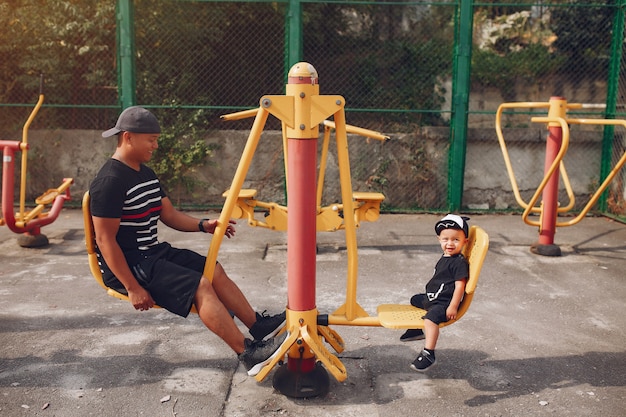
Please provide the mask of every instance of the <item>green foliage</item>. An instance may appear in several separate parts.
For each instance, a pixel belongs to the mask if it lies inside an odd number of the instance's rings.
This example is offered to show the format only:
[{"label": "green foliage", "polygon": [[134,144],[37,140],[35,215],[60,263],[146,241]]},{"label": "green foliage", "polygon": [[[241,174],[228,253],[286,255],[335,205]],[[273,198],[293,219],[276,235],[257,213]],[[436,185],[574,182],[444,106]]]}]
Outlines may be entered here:
[{"label": "green foliage", "polygon": [[135,5],[135,22],[137,81],[137,100],[146,103],[197,105],[237,105],[256,106],[261,95],[282,91],[283,54],[283,16],[274,3],[243,3],[146,0],[136,0]]},{"label": "green foliage", "polygon": [[613,16],[615,9],[606,5],[612,5],[614,1],[604,1],[604,7],[556,7],[551,10],[552,29],[557,37],[553,45],[566,59],[562,68],[563,73],[586,73],[601,77],[606,77],[608,70],[608,66],[613,25]]},{"label": "green foliage", "polygon": [[533,84],[537,79],[556,73],[558,68],[563,62],[563,57],[555,54],[552,44],[554,40],[554,34],[550,29],[548,24],[550,15],[546,13],[536,17],[528,10],[519,10],[514,13],[491,17],[490,10],[477,10],[474,18],[478,34],[473,41],[475,45],[472,56],[472,80],[484,86],[497,87],[505,100],[514,100],[516,96],[515,87],[521,83]]},{"label": "green foliage", "polygon": [[[430,7],[412,4],[404,6],[329,4],[315,4],[307,7],[304,20],[304,57],[306,61],[314,63],[321,77],[328,74],[320,84],[326,91],[339,92],[344,96],[350,108],[368,109],[380,107],[407,110],[407,112],[391,112],[384,115],[387,129],[397,131],[411,131],[418,125],[437,125],[442,123],[439,113],[446,93],[442,83],[450,76],[452,68],[453,22],[454,7]],[[368,113],[361,118],[356,114],[351,114],[351,121],[376,128],[375,120],[380,114]]]},{"label": "green foliage", "polygon": [[520,83],[535,83],[537,79],[547,79],[549,75],[566,74],[574,82],[579,82],[586,78],[597,79],[606,78],[610,53],[609,49],[611,41],[614,8],[608,7],[612,2],[598,0],[596,7],[586,2],[569,2],[567,7],[557,5],[542,7],[535,6],[534,11],[529,4],[522,9],[505,7],[506,14],[494,15],[494,7],[478,8],[474,19],[480,36],[476,39],[472,59],[472,76],[474,82],[499,88],[506,100],[512,100],[516,98],[514,87]]},{"label": "green foliage", "polygon": [[[452,70],[455,15],[459,2],[425,4],[421,2],[337,2],[325,3],[303,2],[303,60],[313,63],[320,76],[321,94],[342,94],[346,100],[351,122],[380,130],[411,131],[417,125],[439,125],[447,123],[440,116]],[[284,88],[286,2],[248,2],[153,0],[134,0],[136,84],[137,102],[146,105],[205,106],[215,113],[257,106],[261,95],[280,93]],[[115,1],[106,0],[6,0],[0,3],[0,102],[5,103],[31,103],[36,97],[39,72],[46,73],[46,104],[113,105],[117,103]],[[513,89],[516,84],[563,72],[582,81],[583,77],[601,79],[606,75],[615,4],[607,0],[555,0],[549,3],[487,1],[475,4],[474,39],[481,37],[481,22],[494,23],[496,40],[490,45],[474,44],[472,74],[474,82],[501,88],[506,99],[515,98]],[[86,120],[87,109],[51,113],[65,121],[45,120],[47,126],[70,128],[90,128],[102,124],[114,110],[94,110],[94,120]],[[24,118],[7,116],[15,110],[10,108],[0,118],[6,127],[8,120]],[[219,125],[214,116],[212,126]]]},{"label": "green foliage", "polygon": [[[115,72],[111,65],[115,44],[115,2],[73,0],[53,1],[23,0],[0,3],[0,25],[3,29],[0,33],[0,101],[5,102],[19,102],[22,97],[33,97],[25,91],[38,91],[39,73],[46,74],[46,95],[53,97],[54,103],[80,103],[82,97],[92,105],[104,98],[114,97],[107,88],[116,85]],[[76,94],[77,90],[90,91],[89,95]],[[114,100],[105,104],[114,104]]]},{"label": "green foliage", "polygon": [[204,139],[207,132],[203,128],[203,122],[205,118],[204,110],[196,110],[191,117],[185,117],[184,113],[173,110],[167,110],[168,116],[161,119],[162,132],[158,141],[159,147],[153,155],[150,165],[155,171],[175,204],[179,206],[181,197],[184,193],[190,192],[202,182],[197,180],[196,169],[206,163],[215,147],[208,146]]},{"label": "green foliage", "polygon": [[473,52],[472,59],[472,80],[484,86],[492,86],[500,89],[505,100],[511,100],[515,98],[515,93],[514,89],[517,81],[533,83],[538,79],[556,71],[563,63],[563,58],[552,54],[546,46],[536,43],[519,50],[509,52],[504,56],[491,50],[483,49],[478,49]]}]

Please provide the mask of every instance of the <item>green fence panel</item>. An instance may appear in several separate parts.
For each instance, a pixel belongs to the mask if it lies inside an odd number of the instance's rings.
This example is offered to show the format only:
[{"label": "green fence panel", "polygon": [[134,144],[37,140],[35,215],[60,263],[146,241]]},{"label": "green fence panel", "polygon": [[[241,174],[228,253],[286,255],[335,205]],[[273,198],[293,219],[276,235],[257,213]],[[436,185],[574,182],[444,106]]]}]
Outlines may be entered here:
[{"label": "green fence panel", "polygon": [[[210,156],[204,163],[175,174],[190,177],[175,185],[181,205],[221,205],[220,193],[230,185],[226,160],[233,160],[244,144],[251,119],[225,123],[219,116],[258,106],[261,95],[284,93],[286,72],[296,59],[312,63],[320,76],[320,93],[345,96],[347,123],[389,134],[393,140],[382,143],[351,136],[349,142],[354,189],[385,193],[385,211],[461,210],[518,211],[494,130],[494,115],[501,102],[547,102],[553,96],[563,96],[568,102],[594,105],[568,112],[571,117],[626,118],[623,41],[623,1],[460,1],[328,1],[118,0],[46,2],[24,0],[0,4],[0,131],[4,138],[17,137],[37,98],[39,74],[44,72],[46,101],[31,129],[104,129],[114,122],[122,106],[134,102],[155,110],[165,129],[163,152],[156,162],[165,170],[174,166],[173,152],[204,152]],[[622,129],[572,125],[571,145],[564,163],[576,197],[575,210],[580,210],[605,176],[625,153],[626,137]],[[542,109],[508,112],[503,117],[504,132],[523,197],[528,200],[543,177],[546,126],[531,122],[532,115],[546,115]],[[262,142],[260,161],[252,166],[250,182],[270,201],[284,200],[282,152],[279,121],[270,116],[266,129],[271,132]],[[625,219],[626,169],[619,171],[598,208],[605,214]],[[454,35],[464,5],[471,18],[471,37],[461,49]],[[331,150],[324,204],[339,199],[338,179]],[[459,80],[467,79],[466,109],[459,105]],[[455,74],[455,62],[470,49],[470,63]],[[562,183],[559,199],[566,205],[568,198]],[[463,136],[463,145],[455,149],[457,133]],[[129,17],[132,29],[118,25]],[[201,140],[208,148],[193,148]]]}]

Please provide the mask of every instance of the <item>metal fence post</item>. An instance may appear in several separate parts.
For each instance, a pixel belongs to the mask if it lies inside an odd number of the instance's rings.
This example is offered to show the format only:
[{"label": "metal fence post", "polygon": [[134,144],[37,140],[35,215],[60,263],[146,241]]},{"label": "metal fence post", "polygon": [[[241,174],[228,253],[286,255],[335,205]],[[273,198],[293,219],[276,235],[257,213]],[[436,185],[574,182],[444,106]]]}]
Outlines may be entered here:
[{"label": "metal fence post", "polygon": [[448,175],[448,211],[458,211],[461,207],[463,188],[468,120],[468,110],[470,87],[471,53],[472,45],[473,7],[473,0],[458,1],[459,14],[455,36],[454,70],[452,92],[452,116],[450,130],[450,141]]},{"label": "metal fence post", "polygon": [[301,0],[289,0],[286,16],[285,45],[285,80],[287,80],[287,75],[292,66],[301,61],[302,61],[303,50],[302,21],[302,9]]},{"label": "metal fence post", "polygon": [[134,21],[134,9],[133,0],[118,0],[116,17],[117,21],[117,45],[118,65],[117,69],[118,77],[118,94],[121,107],[126,108],[136,104],[135,52]]},{"label": "metal fence post", "polygon": [[[617,99],[619,92],[619,80],[621,65],[624,31],[624,25],[626,0],[617,0],[617,5],[614,18],[611,49],[611,58],[609,68],[606,103],[605,119],[614,119],[616,113]],[[599,183],[602,183],[611,170],[614,135],[614,125],[607,125],[604,129],[602,145],[600,173]],[[601,195],[598,205],[601,212],[606,212],[608,208],[607,204],[608,190]]]}]

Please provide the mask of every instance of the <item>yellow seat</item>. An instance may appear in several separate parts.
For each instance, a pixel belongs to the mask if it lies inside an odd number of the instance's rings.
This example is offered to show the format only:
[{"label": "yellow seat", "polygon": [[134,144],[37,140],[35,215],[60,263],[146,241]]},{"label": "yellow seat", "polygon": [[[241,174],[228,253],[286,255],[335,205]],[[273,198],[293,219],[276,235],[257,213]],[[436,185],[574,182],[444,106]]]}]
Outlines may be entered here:
[{"label": "yellow seat", "polygon": [[[469,232],[468,241],[463,250],[464,255],[468,261],[469,265],[469,278],[465,288],[465,295],[458,309],[457,318],[440,324],[440,328],[454,323],[459,320],[467,311],[472,301],[482,266],[488,250],[489,242],[489,238],[486,232],[481,228],[477,226],[472,226]],[[378,317],[382,326],[389,328],[404,329],[412,328],[416,329],[425,327],[423,317],[427,311],[410,305],[394,304],[382,304],[377,308]]]},{"label": "yellow seat", "polygon": [[[231,214],[231,218],[236,219],[240,219],[247,218],[249,222],[254,222],[254,211],[256,204],[256,199],[257,189],[241,189],[237,197],[236,204]],[[227,199],[230,194],[230,189],[225,191],[222,196]]]},{"label": "yellow seat", "polygon": [[[82,205],[82,209],[84,225],[85,241],[88,257],[89,266],[92,274],[98,284],[106,290],[108,295],[125,301],[129,301],[128,296],[109,287],[107,287],[103,281],[102,272],[98,259],[98,255],[96,249],[95,233],[90,208],[90,196],[88,191],[83,195]],[[191,310],[194,313],[198,313],[194,304]],[[159,308],[161,307],[155,304],[154,308]]]}]

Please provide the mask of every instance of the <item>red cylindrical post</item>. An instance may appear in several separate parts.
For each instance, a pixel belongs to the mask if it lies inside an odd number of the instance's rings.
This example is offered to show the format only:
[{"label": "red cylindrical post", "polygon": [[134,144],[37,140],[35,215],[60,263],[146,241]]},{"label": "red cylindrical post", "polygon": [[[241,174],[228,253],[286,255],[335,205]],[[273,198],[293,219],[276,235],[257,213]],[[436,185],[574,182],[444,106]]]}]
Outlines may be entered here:
[{"label": "red cylindrical post", "polygon": [[290,139],[288,141],[288,246],[287,250],[288,258],[287,264],[288,286],[288,309],[295,311],[308,311],[316,308],[316,194],[317,139]]},{"label": "red cylindrical post", "polygon": [[20,232],[14,229],[15,221],[13,204],[14,206],[14,154],[15,150],[19,149],[19,142],[9,141],[0,141],[0,145],[3,151],[3,162],[2,195],[2,212],[3,220],[12,231]]},{"label": "red cylindrical post", "polygon": [[[556,228],[558,204],[559,170],[556,168],[548,180],[542,194],[541,217],[541,222],[539,238],[537,243],[531,246],[531,251],[538,254],[549,256],[561,256],[560,248],[554,244],[554,239]],[[544,176],[548,173],[558,154],[562,145],[562,128],[560,124],[556,123],[550,123],[548,127],[548,134],[546,142],[546,149],[544,165]],[[548,117],[556,117],[565,118],[566,114],[567,102],[563,97],[551,97]]]},{"label": "red cylindrical post", "polygon": [[[316,113],[312,105],[312,98],[320,95],[317,73],[312,65],[303,62],[294,65],[289,72],[285,95],[293,97],[293,121],[286,126],[287,148],[287,195],[288,201],[287,224],[288,233],[287,264],[287,284],[288,288],[287,315],[287,325],[291,330],[298,328],[301,336],[303,328],[311,338],[317,339],[316,280],[316,240],[317,196],[316,192],[317,156],[319,126],[312,115]],[[322,367],[317,365],[314,352],[302,336],[289,350],[287,365],[278,369],[274,376],[273,385],[279,392],[292,397],[307,397],[319,395],[327,392],[329,384],[327,371]]]},{"label": "red cylindrical post", "polygon": [[[542,194],[543,202],[541,228],[538,243],[542,245],[553,245],[556,228],[558,201],[559,171],[557,168],[554,172],[546,184]],[[551,127],[550,125],[546,143],[546,150],[544,168],[544,174],[548,172],[556,157],[559,152],[562,142],[562,128],[558,126]]]}]

